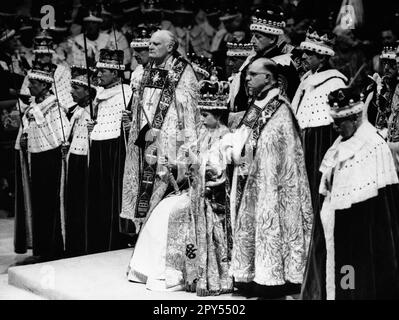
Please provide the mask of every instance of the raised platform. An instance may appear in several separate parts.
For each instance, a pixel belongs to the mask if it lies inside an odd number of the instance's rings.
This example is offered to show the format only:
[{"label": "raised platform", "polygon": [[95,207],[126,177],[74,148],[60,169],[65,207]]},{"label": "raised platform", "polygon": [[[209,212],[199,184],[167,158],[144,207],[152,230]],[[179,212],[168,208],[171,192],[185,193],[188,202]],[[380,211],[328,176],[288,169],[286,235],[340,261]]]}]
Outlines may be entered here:
[{"label": "raised platform", "polygon": [[146,289],[144,284],[133,283],[128,281],[126,277],[127,266],[132,253],[132,248],[115,251],[67,259],[32,265],[14,267],[8,268],[8,283],[14,286],[28,291],[44,298],[58,300],[62,299],[73,300],[194,300],[198,299],[241,300],[246,298],[229,294],[213,297],[198,297],[193,293],[189,293],[181,291],[175,292],[162,292],[150,291]]}]

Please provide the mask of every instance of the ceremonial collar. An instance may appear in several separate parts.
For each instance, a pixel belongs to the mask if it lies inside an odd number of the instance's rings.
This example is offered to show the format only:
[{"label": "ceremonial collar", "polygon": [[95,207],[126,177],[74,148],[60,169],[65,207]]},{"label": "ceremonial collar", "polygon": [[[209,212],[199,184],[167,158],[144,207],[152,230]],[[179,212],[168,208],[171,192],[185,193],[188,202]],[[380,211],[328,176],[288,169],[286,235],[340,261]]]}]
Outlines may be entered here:
[{"label": "ceremonial collar", "polygon": [[303,86],[315,86],[325,81],[330,78],[337,77],[347,81],[347,79],[342,73],[335,69],[330,69],[328,70],[321,71],[314,73],[311,72],[313,71],[309,71],[304,74],[301,80],[302,83],[303,81]]},{"label": "ceremonial collar", "polygon": [[117,83],[116,85],[109,88],[105,88],[100,92],[98,94],[96,98],[98,100],[107,100],[116,95],[122,93],[122,88],[120,83]]},{"label": "ceremonial collar", "polygon": [[323,172],[328,168],[334,167],[338,164],[343,162],[353,157],[365,145],[369,142],[373,140],[372,135],[375,135],[376,130],[368,121],[364,121],[355,132],[352,137],[347,140],[342,141],[342,136],[338,137],[332,146],[327,152],[324,158],[320,167],[320,171]]}]

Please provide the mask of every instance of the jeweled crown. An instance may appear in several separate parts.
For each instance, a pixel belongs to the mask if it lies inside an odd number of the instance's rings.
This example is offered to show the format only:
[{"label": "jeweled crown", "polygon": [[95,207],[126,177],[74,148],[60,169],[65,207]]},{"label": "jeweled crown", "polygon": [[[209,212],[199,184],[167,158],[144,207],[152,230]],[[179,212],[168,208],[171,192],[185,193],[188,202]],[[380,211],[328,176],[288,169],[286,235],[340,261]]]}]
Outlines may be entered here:
[{"label": "jeweled crown", "polygon": [[198,104],[198,107],[203,110],[227,110],[227,101],[229,94],[229,83],[226,81],[217,81],[203,80],[199,82],[200,90],[200,96]]}]

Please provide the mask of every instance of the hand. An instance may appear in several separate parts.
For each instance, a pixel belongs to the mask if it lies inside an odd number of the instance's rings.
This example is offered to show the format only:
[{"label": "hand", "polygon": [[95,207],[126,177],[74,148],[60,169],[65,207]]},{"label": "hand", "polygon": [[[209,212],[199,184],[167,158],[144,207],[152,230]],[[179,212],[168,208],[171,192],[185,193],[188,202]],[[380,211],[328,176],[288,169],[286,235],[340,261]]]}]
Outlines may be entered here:
[{"label": "hand", "polygon": [[70,146],[71,145],[67,142],[63,143],[61,146],[61,150],[62,158],[65,159],[68,153]]},{"label": "hand", "polygon": [[228,146],[225,150],[225,156],[226,164],[232,164],[233,162],[233,158],[232,154],[233,150],[232,146]]},{"label": "hand", "polygon": [[131,125],[131,118],[132,112],[128,110],[123,110],[122,116],[122,120],[123,128],[125,129],[129,129]]},{"label": "hand", "polygon": [[26,151],[27,150],[28,142],[28,137],[26,133],[23,133],[20,138],[20,146],[23,151]]},{"label": "hand", "polygon": [[92,120],[87,120],[87,127],[89,136],[90,136],[92,131],[93,131],[95,124],[96,126],[96,121]]}]

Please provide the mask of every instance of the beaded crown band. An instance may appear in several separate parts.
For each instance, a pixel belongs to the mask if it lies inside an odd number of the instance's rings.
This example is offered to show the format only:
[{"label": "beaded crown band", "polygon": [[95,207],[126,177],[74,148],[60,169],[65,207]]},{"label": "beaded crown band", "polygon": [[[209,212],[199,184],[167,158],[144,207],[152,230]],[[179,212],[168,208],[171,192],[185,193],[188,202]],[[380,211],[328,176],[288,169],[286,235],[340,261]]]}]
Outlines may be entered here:
[{"label": "beaded crown band", "polygon": [[308,50],[324,55],[334,56],[335,54],[335,50],[334,52],[332,45],[333,47],[332,39],[328,37],[326,33],[322,35],[318,35],[320,34],[315,30],[309,29],[306,34],[306,38],[305,41],[301,42],[300,47],[302,49]]},{"label": "beaded crown band", "polygon": [[227,56],[232,57],[248,57],[253,51],[253,44],[249,43],[241,44],[243,43],[238,43],[228,42],[227,45]]}]

